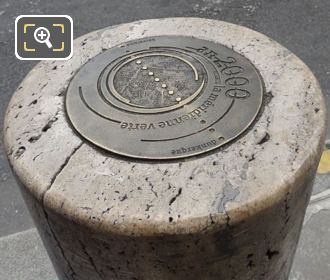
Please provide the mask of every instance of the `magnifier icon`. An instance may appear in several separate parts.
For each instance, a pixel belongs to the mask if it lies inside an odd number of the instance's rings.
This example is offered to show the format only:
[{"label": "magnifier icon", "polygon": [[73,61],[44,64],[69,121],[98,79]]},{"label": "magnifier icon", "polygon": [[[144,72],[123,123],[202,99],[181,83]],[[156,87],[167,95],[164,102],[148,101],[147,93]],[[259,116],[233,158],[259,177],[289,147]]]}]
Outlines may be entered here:
[{"label": "magnifier icon", "polygon": [[48,29],[44,27],[38,27],[34,32],[34,39],[39,43],[44,43],[46,44],[48,48],[52,48],[52,45],[49,39],[50,37],[50,33]]}]

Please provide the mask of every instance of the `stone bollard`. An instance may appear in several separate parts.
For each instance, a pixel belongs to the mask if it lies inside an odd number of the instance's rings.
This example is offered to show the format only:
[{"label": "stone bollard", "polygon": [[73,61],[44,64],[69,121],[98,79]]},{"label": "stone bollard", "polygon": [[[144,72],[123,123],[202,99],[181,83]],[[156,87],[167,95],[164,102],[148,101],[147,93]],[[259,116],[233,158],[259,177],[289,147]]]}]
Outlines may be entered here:
[{"label": "stone bollard", "polygon": [[262,34],[243,27],[219,21],[194,18],[167,18],[123,24],[90,33],[75,40],[73,58],[63,62],[41,62],[29,73],[12,98],[5,119],[5,145],[9,160],[22,192],[60,279],[91,280],[106,279],[137,280],[244,280],[251,279],[284,280],[288,278],[324,140],[326,112],[321,90],[313,74],[294,54]]}]

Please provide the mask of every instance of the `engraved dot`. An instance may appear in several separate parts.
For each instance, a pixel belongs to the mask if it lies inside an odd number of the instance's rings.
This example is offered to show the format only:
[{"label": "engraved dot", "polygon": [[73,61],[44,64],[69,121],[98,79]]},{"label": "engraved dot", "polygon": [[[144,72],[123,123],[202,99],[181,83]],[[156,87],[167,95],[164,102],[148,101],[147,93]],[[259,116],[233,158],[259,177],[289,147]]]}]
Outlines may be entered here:
[{"label": "engraved dot", "polygon": [[219,142],[220,141],[223,141],[225,138],[222,136],[218,137]]},{"label": "engraved dot", "polygon": [[142,68],[143,70],[147,70],[148,67],[147,66],[143,66]]},{"label": "engraved dot", "polygon": [[136,63],[137,64],[141,64],[142,63],[141,60],[137,60]]},{"label": "engraved dot", "polygon": [[177,97],[176,100],[178,102],[180,102],[182,100],[181,97]]},{"label": "engraved dot", "polygon": [[159,82],[160,79],[158,78],[153,79],[157,82]]},{"label": "engraved dot", "polygon": [[173,90],[169,90],[168,93],[169,95],[173,95],[174,93],[174,91]]},{"label": "engraved dot", "polygon": [[205,120],[201,120],[200,122],[201,124],[205,124],[207,122]]},{"label": "engraved dot", "polygon": [[148,74],[149,76],[153,76],[155,74],[153,72],[149,72]]},{"label": "engraved dot", "polygon": [[166,88],[168,86],[166,84],[162,84],[162,88]]},{"label": "engraved dot", "polygon": [[215,132],[215,129],[214,128],[210,128],[209,131],[210,132]]}]

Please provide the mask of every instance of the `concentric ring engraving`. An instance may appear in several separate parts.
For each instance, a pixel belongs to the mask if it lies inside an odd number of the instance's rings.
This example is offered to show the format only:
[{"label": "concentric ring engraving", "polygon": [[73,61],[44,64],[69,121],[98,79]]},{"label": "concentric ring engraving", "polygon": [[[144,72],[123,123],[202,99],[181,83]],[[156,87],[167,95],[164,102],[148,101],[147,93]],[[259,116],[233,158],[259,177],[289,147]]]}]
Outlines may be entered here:
[{"label": "concentric ring engraving", "polygon": [[181,36],[160,36],[131,41],[113,48],[95,57],[83,66],[74,77],[69,85],[66,97],[66,111],[73,126],[81,136],[103,149],[125,156],[147,159],[171,159],[192,156],[212,150],[233,140],[248,128],[256,117],[261,107],[263,98],[263,85],[261,77],[255,68],[245,57],[222,45],[199,39]]}]

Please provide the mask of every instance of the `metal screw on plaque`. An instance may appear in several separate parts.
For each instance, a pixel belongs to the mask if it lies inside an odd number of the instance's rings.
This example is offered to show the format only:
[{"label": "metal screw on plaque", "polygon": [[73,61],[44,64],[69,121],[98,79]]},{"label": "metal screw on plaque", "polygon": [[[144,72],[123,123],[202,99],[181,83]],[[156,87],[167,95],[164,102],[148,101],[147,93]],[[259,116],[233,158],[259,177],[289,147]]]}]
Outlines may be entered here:
[{"label": "metal screw on plaque", "polygon": [[[74,60],[59,64],[49,63],[39,64],[22,83],[10,102],[5,120],[4,131],[6,151],[15,175],[60,279],[76,280],[113,279],[208,280],[287,279],[310,195],[316,169],[324,142],[326,113],[321,91],[312,73],[298,58],[266,36],[243,27],[219,21],[194,18],[171,18],[135,22],[100,30],[76,39]],[[90,43],[93,47],[78,47]],[[124,38],[139,38],[130,41]]]}]

